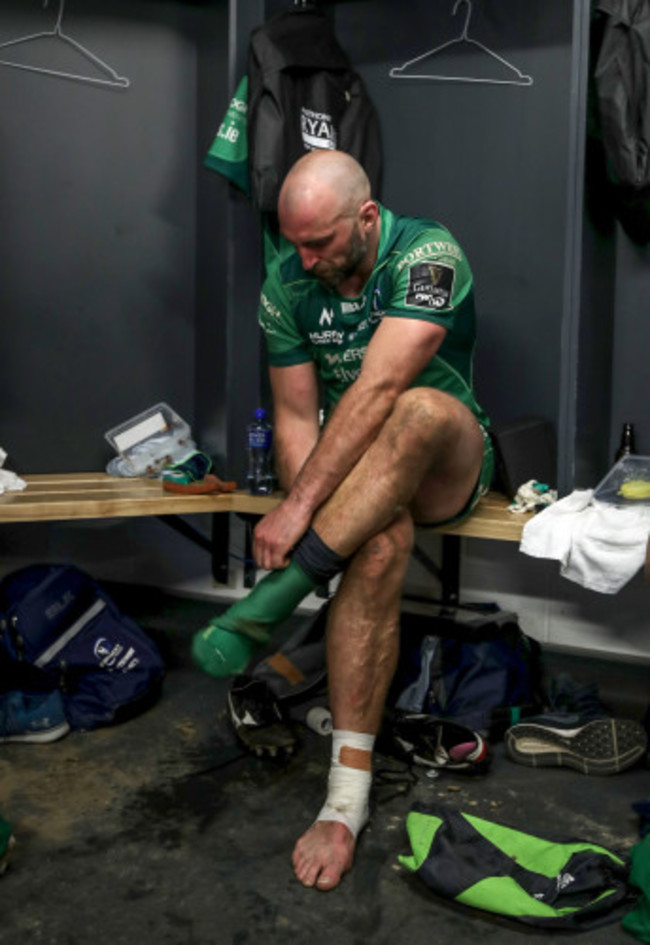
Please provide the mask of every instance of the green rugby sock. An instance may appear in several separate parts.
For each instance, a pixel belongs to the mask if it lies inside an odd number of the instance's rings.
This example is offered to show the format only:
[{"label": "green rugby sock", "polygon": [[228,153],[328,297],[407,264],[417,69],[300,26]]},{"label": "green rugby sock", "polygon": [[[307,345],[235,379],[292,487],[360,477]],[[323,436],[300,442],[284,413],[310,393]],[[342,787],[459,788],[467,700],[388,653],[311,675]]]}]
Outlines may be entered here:
[{"label": "green rugby sock", "polygon": [[192,647],[192,655],[198,666],[208,674],[221,678],[242,672],[256,651],[269,642],[274,627],[291,615],[298,604],[317,586],[317,582],[307,575],[297,563],[292,560],[286,569],[272,571],[257,584],[246,597],[239,600],[195,635]]}]

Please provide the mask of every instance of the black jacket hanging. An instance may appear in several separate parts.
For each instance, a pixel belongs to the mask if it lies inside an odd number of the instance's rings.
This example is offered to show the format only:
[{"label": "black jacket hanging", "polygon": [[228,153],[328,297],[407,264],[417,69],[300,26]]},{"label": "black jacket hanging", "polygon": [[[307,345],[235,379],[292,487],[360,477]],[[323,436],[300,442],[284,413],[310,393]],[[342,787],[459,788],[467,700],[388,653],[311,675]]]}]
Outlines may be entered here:
[{"label": "black jacket hanging", "polygon": [[594,69],[594,81],[601,138],[605,153],[607,174],[614,188],[614,209],[624,229],[635,242],[642,244],[650,242],[650,0],[597,0],[595,7],[596,16],[602,20],[602,35]]},{"label": "black jacket hanging", "polygon": [[248,138],[251,191],[254,204],[260,211],[275,212],[281,183],[293,163],[308,151],[320,148],[335,148],[349,153],[361,163],[369,177],[374,195],[378,196],[382,164],[380,134],[378,117],[361,78],[351,66],[334,33],[330,18],[321,9],[306,7],[279,14],[251,33],[248,62],[249,94],[248,121]]}]

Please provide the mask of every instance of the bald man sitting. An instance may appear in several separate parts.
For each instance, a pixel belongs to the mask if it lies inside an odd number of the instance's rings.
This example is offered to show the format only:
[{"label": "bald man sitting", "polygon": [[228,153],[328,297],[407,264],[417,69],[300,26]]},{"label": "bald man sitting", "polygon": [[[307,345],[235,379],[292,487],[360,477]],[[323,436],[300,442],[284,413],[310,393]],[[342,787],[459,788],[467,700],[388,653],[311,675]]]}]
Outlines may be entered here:
[{"label": "bald man sitting", "polygon": [[[293,862],[296,875],[305,886],[331,890],[352,866],[357,837],[367,821],[373,747],[398,656],[400,599],[416,523],[436,524],[466,516],[491,483],[493,462],[486,417],[472,392],[472,360],[475,338],[473,280],[466,258],[451,234],[435,221],[396,215],[372,198],[367,176],[353,157],[338,151],[315,151],[298,160],[284,180],[278,203],[280,230],[295,250],[271,266],[262,290],[259,318],[267,339],[274,410],[276,466],[287,498],[256,525],[253,553],[259,566],[271,572],[246,596],[196,635],[193,646],[195,660],[215,677],[241,672],[278,622],[286,618],[310,590],[344,572],[329,610],[327,636],[329,695],[334,727],[327,796],[322,811],[294,847]],[[326,425],[319,429],[319,378],[325,395]]]}]

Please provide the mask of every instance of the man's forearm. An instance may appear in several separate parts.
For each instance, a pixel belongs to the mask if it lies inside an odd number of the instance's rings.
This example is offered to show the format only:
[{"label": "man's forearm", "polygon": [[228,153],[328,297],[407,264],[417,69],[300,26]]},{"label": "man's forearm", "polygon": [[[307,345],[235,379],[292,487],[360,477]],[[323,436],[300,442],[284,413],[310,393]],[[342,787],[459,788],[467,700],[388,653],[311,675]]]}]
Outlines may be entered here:
[{"label": "man's forearm", "polygon": [[306,460],[309,456],[315,444],[317,437],[311,429],[303,430],[299,427],[294,426],[287,431],[281,428],[274,430],[274,449],[275,469],[281,488],[289,492]]},{"label": "man's forearm", "polygon": [[312,515],[330,496],[374,440],[393,407],[397,392],[386,387],[365,386],[357,382],[344,394],[323,431],[320,438],[299,472],[290,490],[289,501]]}]

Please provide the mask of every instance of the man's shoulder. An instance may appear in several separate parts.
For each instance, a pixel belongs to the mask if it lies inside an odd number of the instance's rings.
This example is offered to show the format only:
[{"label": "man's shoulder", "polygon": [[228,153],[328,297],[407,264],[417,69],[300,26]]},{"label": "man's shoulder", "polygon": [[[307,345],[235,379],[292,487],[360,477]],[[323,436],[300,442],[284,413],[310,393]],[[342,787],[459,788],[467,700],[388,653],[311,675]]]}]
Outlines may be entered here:
[{"label": "man's shoulder", "polygon": [[311,283],[315,280],[307,279],[298,254],[294,249],[279,255],[267,262],[265,285],[270,288],[281,289],[285,294],[292,295],[297,293],[301,295],[308,291]]},{"label": "man's shoulder", "polygon": [[393,256],[402,254],[418,246],[427,246],[434,255],[446,250],[456,255],[462,254],[461,246],[446,226],[432,218],[396,214],[383,207],[385,218],[388,224],[388,237],[386,249]]},{"label": "man's shoulder", "polygon": [[397,216],[393,214],[391,223],[393,232],[384,256],[384,291],[391,296],[391,314],[448,321],[464,299],[471,299],[473,280],[471,269],[460,245],[447,228],[435,220],[423,217]]}]

